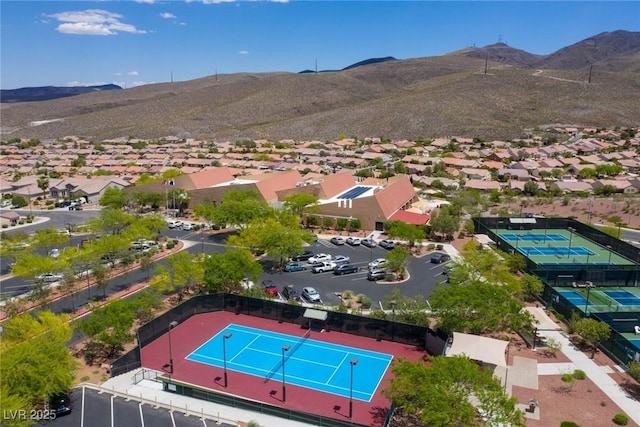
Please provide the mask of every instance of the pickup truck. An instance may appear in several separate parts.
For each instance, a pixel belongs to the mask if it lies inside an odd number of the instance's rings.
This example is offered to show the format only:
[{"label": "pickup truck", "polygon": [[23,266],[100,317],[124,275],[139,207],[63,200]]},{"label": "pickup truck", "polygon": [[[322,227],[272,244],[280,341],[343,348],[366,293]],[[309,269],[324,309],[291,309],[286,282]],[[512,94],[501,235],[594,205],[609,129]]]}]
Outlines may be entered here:
[{"label": "pickup truck", "polygon": [[324,272],[333,271],[336,266],[337,265],[333,262],[320,262],[313,264],[311,269],[312,273],[320,273]]}]

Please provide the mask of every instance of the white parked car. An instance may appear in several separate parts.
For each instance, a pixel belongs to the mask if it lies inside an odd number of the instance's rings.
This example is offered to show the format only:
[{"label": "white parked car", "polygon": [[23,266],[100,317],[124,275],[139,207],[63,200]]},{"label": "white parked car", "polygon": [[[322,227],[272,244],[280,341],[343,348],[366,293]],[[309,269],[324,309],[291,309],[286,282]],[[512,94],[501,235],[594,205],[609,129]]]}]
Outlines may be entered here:
[{"label": "white parked car", "polygon": [[319,273],[333,271],[336,266],[337,265],[333,262],[329,262],[325,261],[326,262],[321,262],[313,264],[311,269],[312,273]]},{"label": "white parked car", "polygon": [[52,249],[51,250],[49,253],[49,256],[56,259],[59,258],[60,254],[60,250],[56,248]]},{"label": "white parked car", "polygon": [[182,225],[182,229],[188,231],[193,229],[194,228],[193,224],[188,222],[184,222]]},{"label": "white parked car", "polygon": [[312,287],[304,287],[302,290],[302,297],[306,300],[311,303],[321,303],[321,299],[319,293]]},{"label": "white parked car", "polygon": [[346,240],[347,244],[351,245],[352,246],[357,246],[361,244],[361,240],[359,238],[355,237],[348,237]]},{"label": "white parked car", "polygon": [[383,268],[386,263],[386,259],[384,258],[377,258],[368,263],[368,267],[370,270],[378,268]]},{"label": "white parked car", "polygon": [[60,273],[46,273],[38,275],[34,279],[42,281],[46,283],[51,283],[59,281],[63,279],[63,275]]},{"label": "white parked car", "polygon": [[344,264],[349,263],[350,259],[350,257],[343,255],[337,255],[333,258],[333,262],[337,265],[340,265]]},{"label": "white parked car", "polygon": [[328,254],[323,253],[319,253],[315,255],[308,259],[308,263],[310,264],[314,264],[320,262],[327,262],[332,260],[332,256]]}]

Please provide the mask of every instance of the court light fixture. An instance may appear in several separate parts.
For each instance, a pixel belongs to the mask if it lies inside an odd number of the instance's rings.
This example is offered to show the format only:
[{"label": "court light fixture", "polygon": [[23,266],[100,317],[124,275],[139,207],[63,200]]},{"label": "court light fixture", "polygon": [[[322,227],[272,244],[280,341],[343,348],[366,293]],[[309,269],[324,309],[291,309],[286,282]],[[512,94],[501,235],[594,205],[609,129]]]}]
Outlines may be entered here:
[{"label": "court light fixture", "polygon": [[354,370],[354,366],[358,364],[358,360],[357,358],[353,358],[350,362],[350,386],[349,407],[349,419],[351,419],[353,414],[353,386]]},{"label": "court light fixture", "polygon": [[230,338],[233,335],[230,333],[228,333],[223,336],[222,344],[223,342],[223,370],[224,384],[224,388],[227,388],[228,384],[227,372],[226,357],[226,340]]},{"label": "court light fixture", "polygon": [[285,354],[288,350],[289,352],[290,346],[285,344],[282,348],[282,400],[284,404],[286,401],[286,392],[285,373]]},{"label": "court light fixture", "polygon": [[169,351],[170,360],[169,363],[169,369],[171,374],[173,374],[174,370],[174,366],[172,354],[171,330],[177,326],[179,322],[175,321],[169,322],[168,329]]}]

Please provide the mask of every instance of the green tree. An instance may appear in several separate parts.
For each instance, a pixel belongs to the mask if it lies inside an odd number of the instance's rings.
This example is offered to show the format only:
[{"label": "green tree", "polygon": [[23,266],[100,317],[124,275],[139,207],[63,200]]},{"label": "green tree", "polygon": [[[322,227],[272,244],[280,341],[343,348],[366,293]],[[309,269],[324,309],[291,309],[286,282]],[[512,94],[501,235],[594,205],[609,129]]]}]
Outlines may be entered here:
[{"label": "green tree", "polygon": [[202,218],[206,220],[210,227],[214,224],[217,219],[216,207],[213,202],[206,201],[195,206],[193,210],[195,215],[200,218]]},{"label": "green tree", "polygon": [[50,227],[51,228],[40,229],[36,231],[33,238],[33,242],[34,246],[45,249],[47,253],[54,248],[59,248],[65,244],[70,240],[70,236],[62,233],[58,230]]},{"label": "green tree", "polygon": [[96,287],[103,292],[103,298],[106,298],[106,290],[109,284],[109,269],[102,264],[97,264],[93,266],[92,271],[93,276],[96,282]]},{"label": "green tree", "polygon": [[538,184],[534,181],[530,180],[525,183],[523,189],[523,193],[526,195],[532,196],[536,196],[537,195],[539,191]]},{"label": "green tree", "polygon": [[584,318],[576,323],[576,331],[580,336],[591,344],[592,350],[591,358],[594,358],[598,343],[610,337],[611,330],[608,324],[591,318]]},{"label": "green tree", "polygon": [[169,275],[171,279],[173,290],[178,294],[178,300],[181,301],[184,294],[189,292],[195,285],[203,284],[204,274],[203,264],[199,262],[194,262],[194,256],[186,251],[181,251],[166,258]]},{"label": "green tree", "polygon": [[386,260],[385,268],[390,271],[397,273],[399,278],[404,278],[406,274],[406,265],[408,261],[411,257],[411,253],[403,247],[396,247],[387,253]]},{"label": "green tree", "polygon": [[37,180],[37,184],[38,188],[42,190],[43,193],[43,197],[46,201],[47,197],[47,193],[46,190],[48,189],[50,185],[49,178],[46,176],[39,176]]},{"label": "green tree", "polygon": [[204,275],[205,289],[208,292],[241,292],[240,281],[246,277],[255,282],[262,272],[262,267],[254,258],[251,252],[246,249],[231,249],[223,253],[212,253],[210,258],[204,261],[204,267],[205,271]]},{"label": "green tree", "polygon": [[[525,426],[523,414],[516,407],[517,399],[506,395],[499,381],[495,378],[490,370],[481,369],[477,364],[465,357],[439,357],[429,357],[429,365],[425,365],[422,361],[410,361],[406,359],[397,359],[392,362],[391,368],[394,375],[389,384],[382,392],[387,398],[395,403],[406,413],[415,415],[426,425],[435,427],[468,426],[484,424],[489,425],[502,425]],[[482,413],[485,423],[479,420],[478,412]]]},{"label": "green tree", "polygon": [[318,198],[314,195],[305,193],[298,193],[287,197],[283,199],[283,204],[285,208],[289,210],[294,214],[301,218],[304,213],[313,213],[317,211]]},{"label": "green tree", "polygon": [[541,295],[544,290],[544,285],[540,279],[537,276],[529,274],[524,274],[521,279],[522,286],[524,294],[526,300],[532,301],[536,298]]},{"label": "green tree", "polygon": [[123,208],[128,205],[130,198],[129,194],[128,194],[122,189],[114,187],[108,187],[105,191],[99,201],[99,205],[105,207],[119,210]]},{"label": "green tree", "polygon": [[257,190],[230,190],[225,193],[222,203],[216,209],[216,223],[232,224],[244,229],[251,221],[265,216],[270,208]]},{"label": "green tree", "polygon": [[[46,397],[69,390],[73,384],[76,364],[66,344],[71,338],[71,329],[66,315],[56,315],[47,311],[40,311],[34,315],[28,313],[10,318],[3,323],[2,340],[0,344],[0,376],[2,380],[2,410],[6,412],[24,409],[29,414],[31,410],[41,409]],[[8,426],[18,426],[29,425],[33,422],[21,423],[17,420],[9,421],[6,417],[2,420]]]},{"label": "green tree", "polygon": [[476,334],[486,334],[499,331],[516,331],[530,324],[531,320],[530,315],[523,309],[525,304],[514,298],[506,287],[493,284],[483,279],[476,279],[461,283],[452,282],[445,286],[439,285],[431,294],[430,298],[431,304],[438,317],[438,327],[450,333],[455,331]]},{"label": "green tree", "polygon": [[21,208],[26,206],[30,203],[23,196],[19,195],[13,195],[11,201],[12,199],[12,205],[17,208]]},{"label": "green tree", "polygon": [[90,364],[97,359],[106,360],[112,360],[123,350],[125,345],[133,341],[134,336],[131,330],[136,317],[136,308],[129,300],[115,300],[93,311],[91,315],[85,318],[76,325],[78,330],[90,338],[84,347],[85,357]]},{"label": "green tree", "polygon": [[91,230],[114,235],[120,234],[136,221],[136,218],[132,215],[126,213],[118,209],[110,208],[101,209],[99,216],[90,220],[88,223]]},{"label": "green tree", "polygon": [[388,225],[388,236],[391,238],[396,238],[408,242],[410,248],[413,248],[415,246],[416,242],[420,243],[426,238],[426,234],[424,229],[418,227],[412,224],[410,224],[400,221],[391,221]]}]

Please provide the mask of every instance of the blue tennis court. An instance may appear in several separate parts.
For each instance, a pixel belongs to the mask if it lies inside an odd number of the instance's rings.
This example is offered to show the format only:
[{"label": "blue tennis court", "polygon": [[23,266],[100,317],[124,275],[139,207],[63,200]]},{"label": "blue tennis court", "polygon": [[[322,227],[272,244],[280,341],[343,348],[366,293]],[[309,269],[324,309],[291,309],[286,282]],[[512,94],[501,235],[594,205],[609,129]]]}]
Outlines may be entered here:
[{"label": "blue tennis court", "polygon": [[587,256],[585,255],[595,256],[596,254],[583,247],[547,247],[519,246],[518,251],[524,255],[531,256],[540,255],[547,256],[551,255],[570,256]]},{"label": "blue tennis court", "polygon": [[603,293],[615,300],[615,301],[621,305],[640,305],[640,298],[630,292],[626,291],[603,291]]},{"label": "blue tennis court", "polygon": [[[226,365],[227,369],[259,377],[265,382],[283,380],[283,371],[286,383],[346,397],[353,393],[353,398],[364,401],[370,401],[393,358],[392,355],[365,350],[314,340],[305,336],[299,337],[238,325],[230,324],[186,357],[189,360],[222,368]],[[352,369],[353,371],[353,388],[350,387]],[[286,345],[288,350],[283,350]]]},{"label": "blue tennis court", "polygon": [[542,241],[540,242],[549,241],[567,241],[570,239],[560,234],[554,233],[545,234],[541,233],[500,233],[499,236],[506,241]]},{"label": "blue tennis court", "polygon": [[363,194],[367,191],[371,189],[371,187],[367,186],[357,186],[345,192],[338,196],[337,195],[337,199],[353,199]]},{"label": "blue tennis court", "polygon": [[[586,299],[576,292],[574,291],[560,291],[559,293],[564,297],[570,302],[577,307],[584,307],[587,303]],[[587,305],[593,305],[590,301]]]}]

